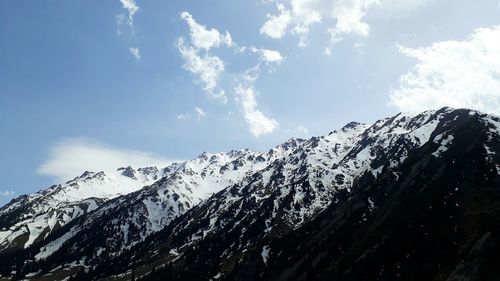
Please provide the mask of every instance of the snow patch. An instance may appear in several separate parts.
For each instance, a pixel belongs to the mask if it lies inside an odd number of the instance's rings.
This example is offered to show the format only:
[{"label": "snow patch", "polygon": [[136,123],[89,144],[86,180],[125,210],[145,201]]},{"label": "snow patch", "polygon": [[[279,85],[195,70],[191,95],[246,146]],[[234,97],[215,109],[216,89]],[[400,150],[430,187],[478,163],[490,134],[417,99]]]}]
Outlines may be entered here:
[{"label": "snow patch", "polygon": [[435,143],[439,143],[440,141],[440,146],[436,151],[432,153],[433,156],[438,157],[444,152],[448,149],[449,143],[450,145],[454,138],[453,135],[449,135],[444,138],[442,134],[441,134],[437,136],[436,136],[434,140]]},{"label": "snow patch", "polygon": [[269,256],[270,249],[269,245],[265,245],[262,249],[261,255],[264,263],[267,265]]},{"label": "snow patch", "polygon": [[45,246],[40,249],[40,251],[35,257],[36,260],[41,260],[46,258],[51,255],[55,252],[60,249],[64,242],[73,237],[76,233],[75,228],[73,228],[68,232],[67,232],[63,235],[57,239],[52,241]]},{"label": "snow patch", "polygon": [[372,213],[375,208],[375,205],[371,197],[368,197],[369,209]]}]

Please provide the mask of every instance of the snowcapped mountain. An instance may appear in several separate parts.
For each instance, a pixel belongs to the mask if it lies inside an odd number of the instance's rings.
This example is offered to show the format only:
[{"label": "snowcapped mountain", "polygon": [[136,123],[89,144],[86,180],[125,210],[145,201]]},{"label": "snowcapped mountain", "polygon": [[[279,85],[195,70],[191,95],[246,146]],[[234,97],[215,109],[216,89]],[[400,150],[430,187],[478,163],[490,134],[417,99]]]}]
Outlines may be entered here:
[{"label": "snowcapped mountain", "polygon": [[[298,270],[283,267],[287,260],[300,260],[301,256],[279,256],[281,252],[291,252],[281,240],[289,236],[291,244],[298,245],[326,232],[335,237],[341,234],[323,227],[328,224],[325,220],[332,212],[340,225],[347,221],[361,226],[372,221],[380,205],[392,206],[379,216],[391,216],[398,203],[385,201],[404,184],[422,182],[417,169],[408,163],[440,163],[442,170],[461,161],[467,152],[470,161],[480,166],[480,171],[488,184],[500,182],[499,146],[500,118],[473,111],[445,108],[416,115],[401,114],[367,125],[353,122],[327,135],[308,139],[292,139],[266,152],[240,150],[214,154],[204,153],[192,160],[163,169],[151,185],[99,202],[95,208],[67,221],[49,234],[31,243],[31,247],[0,256],[0,274],[22,278],[27,272],[34,281],[39,276],[66,277],[74,275],[81,280],[99,279],[109,275],[128,280],[134,275],[153,280],[198,280],[258,280],[266,277],[270,280],[307,280],[301,277],[286,278],[286,273]],[[463,144],[468,131],[473,132],[475,138],[468,147]],[[432,182],[441,179],[441,174],[429,173],[424,181]],[[309,262],[315,263],[322,259],[321,253],[310,252],[318,258]],[[379,186],[376,192],[364,192],[373,186]],[[326,236],[325,244],[334,243]],[[6,216],[0,213],[0,221],[4,221]],[[80,198],[80,202],[96,199]],[[1,210],[8,210],[16,201]],[[385,191],[384,184],[392,187]],[[469,170],[462,168],[457,173]]]},{"label": "snowcapped mountain", "polygon": [[45,238],[51,233],[78,217],[99,207],[102,203],[118,196],[130,193],[154,182],[168,173],[170,169],[159,170],[155,167],[140,168],[136,170],[131,167],[124,167],[110,173],[101,172],[97,173],[86,171],[81,175],[65,183],[52,186],[45,190],[33,194],[20,196],[0,209],[0,252],[21,248],[25,248]]},{"label": "snowcapped mountain", "polygon": [[[433,280],[439,274],[455,278],[464,274],[471,280],[478,280],[479,271],[463,269],[463,266],[480,266],[469,261],[460,262],[459,257],[470,255],[472,259],[483,260],[500,248],[500,244],[495,244],[500,226],[496,218],[500,213],[498,206],[500,179],[500,118],[472,111],[446,109],[431,111],[414,116],[402,114],[375,122],[370,126],[353,123],[326,136],[302,141],[284,157],[274,161],[264,169],[221,191],[176,219],[164,229],[113,261],[147,280],[332,280],[376,280],[379,273],[381,280],[409,280],[414,274],[409,257],[422,249],[417,256],[424,261],[416,280]],[[442,242],[442,252],[437,260],[428,248],[439,248]],[[409,242],[417,233],[422,237],[419,245]],[[125,274],[124,270],[108,270],[107,275]],[[107,269],[98,265],[87,277]],[[500,273],[490,264],[482,271]],[[362,242],[361,246],[349,237],[351,232]],[[370,265],[366,269],[357,264],[358,259]],[[404,239],[397,239],[401,229],[405,229]],[[335,272],[328,266],[338,267],[346,271]],[[448,270],[439,269],[440,263],[448,265]],[[396,251],[398,256],[393,258],[388,251]],[[393,229],[394,233],[384,234],[386,229]],[[334,263],[341,258],[349,263]],[[367,269],[372,270],[369,275],[362,274]],[[486,254],[476,253],[473,246]],[[407,270],[398,270],[404,264]],[[391,245],[401,245],[393,250]]]},{"label": "snowcapped mountain", "polygon": [[[213,194],[230,185],[237,183],[244,177],[266,166],[274,156],[263,158],[262,154],[245,149],[226,153],[209,154],[205,152],[194,159],[177,165],[174,171],[153,184],[143,189],[109,201],[104,204],[97,210],[84,217],[80,218],[54,236],[49,239],[39,245],[40,252],[35,255],[35,259],[46,259],[64,244],[72,245],[66,254],[73,255],[82,251],[89,252],[86,256],[86,261],[102,259],[101,254],[114,256],[142,241],[149,235],[162,229],[174,219]],[[278,155],[279,151],[275,151],[271,154]]]},{"label": "snowcapped mountain", "polygon": [[[289,152],[260,171],[245,178],[240,182],[224,190],[198,206],[190,213],[192,217],[184,216],[185,221],[172,231],[175,232],[192,229],[189,224],[198,221],[208,221],[209,223],[200,235],[200,229],[182,235],[188,244],[220,228],[226,231],[246,231],[246,226],[262,225],[256,235],[278,235],[296,228],[332,203],[338,201],[341,194],[348,193],[356,179],[369,170],[375,177],[384,170],[399,165],[411,151],[427,143],[438,125],[448,121],[446,113],[427,112],[416,116],[401,115],[381,120],[370,126],[356,123],[351,123],[339,130],[322,137],[314,137],[297,145],[288,148]],[[244,247],[251,241],[238,240],[236,247]],[[262,220],[262,224],[255,224],[258,217]],[[255,213],[257,217],[249,216],[246,212]],[[253,235],[246,239],[255,239]]]},{"label": "snowcapped mountain", "polygon": [[[3,250],[18,249],[22,244],[25,248],[38,241],[40,251],[33,257],[38,260],[47,258],[61,247],[66,240],[76,241],[75,249],[93,250],[89,257],[99,258],[104,249],[114,249],[109,252],[115,255],[141,241],[150,234],[160,230],[175,218],[214,193],[241,180],[245,176],[263,168],[272,160],[283,155],[284,149],[280,146],[270,151],[264,159],[263,154],[251,151],[247,149],[213,154],[204,152],[192,160],[181,163],[175,163],[161,170],[154,167],[134,169],[130,167],[118,169],[114,175],[109,176],[102,172],[98,173],[87,172],[71,181],[34,194],[18,198],[0,210],[0,220],[5,221],[3,246]],[[18,213],[28,214],[19,221]],[[102,245],[94,241],[103,241]],[[93,240],[97,237],[106,239]],[[88,216],[81,216],[89,212]]]}]

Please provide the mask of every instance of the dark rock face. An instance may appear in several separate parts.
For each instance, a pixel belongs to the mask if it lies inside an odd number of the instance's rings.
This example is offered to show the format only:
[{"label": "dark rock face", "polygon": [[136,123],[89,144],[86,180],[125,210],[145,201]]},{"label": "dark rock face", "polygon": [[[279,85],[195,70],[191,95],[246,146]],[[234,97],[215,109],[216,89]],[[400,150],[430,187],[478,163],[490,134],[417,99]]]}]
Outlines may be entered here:
[{"label": "dark rock face", "polygon": [[[467,110],[443,109],[414,116],[399,115],[381,120],[369,126],[353,122],[325,137],[315,137],[308,140],[291,140],[261,155],[245,155],[215,169],[223,176],[252,162],[270,161],[263,168],[228,186],[185,212],[181,212],[160,230],[144,237],[134,236],[139,230],[130,229],[127,233],[139,242],[125,249],[119,246],[124,237],[113,237],[114,226],[128,221],[130,209],[139,214],[142,209],[133,209],[135,202],[154,202],[158,189],[154,186],[161,186],[176,177],[161,179],[153,186],[113,200],[94,211],[61,228],[45,240],[37,242],[38,247],[0,256],[2,273],[15,268],[21,280],[23,274],[40,270],[45,273],[62,264],[69,264],[86,257],[88,262],[52,272],[70,272],[71,280],[129,280],[135,278],[142,280],[283,280],[441,280],[445,281],[500,280],[500,118]],[[64,243],[61,249],[45,260],[32,260],[38,248],[82,225],[88,227]],[[171,198],[176,202],[183,199],[183,194],[171,193]],[[199,158],[205,162],[216,161],[204,153]],[[106,249],[97,255],[93,252],[99,248]],[[203,179],[212,172],[200,174]]]},{"label": "dark rock face", "polygon": [[135,171],[131,166],[126,166],[128,167],[122,167],[117,170],[120,171],[122,175],[136,180]]}]

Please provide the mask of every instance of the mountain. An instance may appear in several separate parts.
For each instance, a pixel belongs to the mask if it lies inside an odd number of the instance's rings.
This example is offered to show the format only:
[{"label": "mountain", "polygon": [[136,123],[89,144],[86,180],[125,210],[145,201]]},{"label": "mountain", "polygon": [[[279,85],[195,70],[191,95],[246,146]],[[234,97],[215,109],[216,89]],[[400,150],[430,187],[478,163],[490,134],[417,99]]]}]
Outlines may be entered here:
[{"label": "mountain", "polygon": [[[5,239],[4,255],[0,257],[0,269],[11,273],[12,265],[19,262],[24,265],[24,260],[34,260],[43,265],[52,262],[52,254],[58,250],[62,251],[66,249],[62,246],[73,240],[75,244],[67,253],[74,264],[88,263],[92,261],[82,261],[80,255],[85,252],[88,259],[95,259],[94,264],[103,259],[102,254],[113,256],[141,241],[150,234],[160,230],[174,218],[183,213],[209,196],[229,185],[239,181],[244,176],[264,167],[271,161],[284,153],[283,147],[279,146],[266,154],[254,152],[247,149],[214,154],[204,153],[192,160],[181,163],[175,163],[161,170],[154,168],[141,168],[136,171],[130,167],[117,169],[118,175],[111,179],[102,172],[96,174],[87,172],[71,181],[28,196],[21,196],[2,208],[0,219],[7,221],[5,231],[12,239]],[[41,237],[25,245],[29,249],[22,251],[17,242],[20,235]],[[142,189],[129,187],[131,179],[143,183],[151,183]],[[45,232],[36,232],[30,229],[33,225]],[[60,218],[61,222],[54,223],[54,218]],[[147,170],[149,177],[142,175]],[[92,204],[88,209],[85,204]],[[60,256],[55,256],[58,263]],[[16,231],[21,228],[24,232]]]},{"label": "mountain", "polygon": [[25,248],[46,238],[49,234],[82,215],[96,209],[105,202],[115,197],[135,191],[150,184],[169,173],[168,168],[161,171],[154,167],[140,168],[136,170],[131,167],[124,167],[110,173],[101,172],[97,173],[86,171],[82,175],[62,184],[55,185],[33,194],[20,196],[0,209],[0,253]]},{"label": "mountain", "polygon": [[496,280],[498,253],[500,166],[500,118],[474,111],[444,108],[415,115],[401,114],[366,125],[353,122],[327,135],[306,140],[292,139],[264,153],[243,150],[216,154],[204,153],[195,159],[181,164],[150,186],[103,202],[97,208],[74,219],[26,249],[0,255],[0,274],[17,278],[59,280],[70,276],[74,280],[128,280],[138,278],[142,280]]},{"label": "mountain", "polygon": [[39,245],[39,251],[34,257],[38,260],[42,259],[46,262],[53,262],[49,256],[56,251],[65,243],[67,247],[60,250],[55,262],[56,265],[62,253],[71,258],[75,257],[77,262],[81,260],[81,254],[84,253],[86,258],[85,263],[97,263],[108,256],[115,256],[134,245],[142,241],[149,235],[162,229],[177,217],[225,187],[240,181],[245,175],[250,174],[264,166],[272,157],[262,158],[260,154],[247,149],[216,154],[204,153],[192,160],[179,164],[171,174],[162,178],[153,184],[139,191],[128,194],[109,201],[104,204],[97,210],[80,218]]}]

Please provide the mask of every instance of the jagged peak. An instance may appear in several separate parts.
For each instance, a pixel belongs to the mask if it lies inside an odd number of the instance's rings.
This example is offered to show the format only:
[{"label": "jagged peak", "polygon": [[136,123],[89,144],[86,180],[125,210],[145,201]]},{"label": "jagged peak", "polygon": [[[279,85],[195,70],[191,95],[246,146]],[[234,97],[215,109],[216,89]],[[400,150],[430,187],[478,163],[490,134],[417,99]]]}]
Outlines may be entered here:
[{"label": "jagged peak", "polygon": [[283,152],[292,150],[298,147],[306,141],[305,139],[299,138],[291,138],[286,141],[276,146],[268,151],[267,154],[272,155],[276,154],[277,153],[283,153]]},{"label": "jagged peak", "polygon": [[360,127],[366,125],[363,123],[358,122],[354,121],[351,121],[342,127],[341,130],[345,132],[348,131],[353,130]]},{"label": "jagged peak", "polygon": [[89,180],[93,178],[100,177],[104,176],[105,175],[104,171],[94,172],[90,171],[86,170],[88,171],[84,171],[81,175],[77,176],[73,179],[66,182],[64,183],[69,184],[74,183],[76,182]]},{"label": "jagged peak", "polygon": [[126,166],[128,167],[122,167],[117,169],[117,171],[121,172],[121,175],[134,179],[136,179],[135,170],[130,166]]},{"label": "jagged peak", "polygon": [[137,171],[143,174],[147,175],[153,173],[158,173],[159,171],[158,167],[156,166],[150,166],[148,167],[142,167],[137,169]]}]

